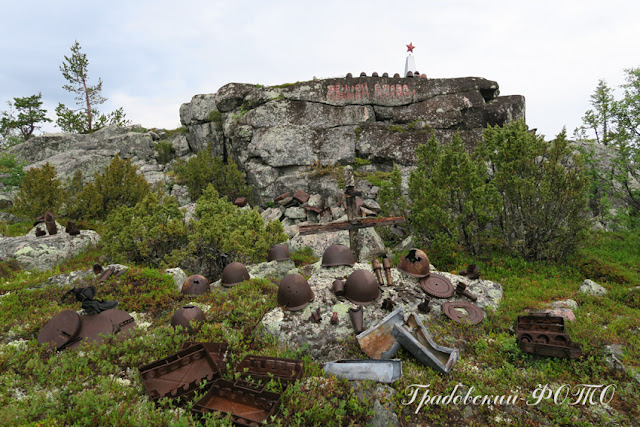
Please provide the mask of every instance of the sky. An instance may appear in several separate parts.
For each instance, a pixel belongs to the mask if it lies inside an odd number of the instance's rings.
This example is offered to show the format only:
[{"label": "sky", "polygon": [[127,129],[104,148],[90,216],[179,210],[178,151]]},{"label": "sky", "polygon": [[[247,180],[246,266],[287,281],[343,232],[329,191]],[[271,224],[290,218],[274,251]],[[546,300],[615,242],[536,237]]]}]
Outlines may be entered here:
[{"label": "sky", "polygon": [[[66,83],[59,68],[76,39],[89,60],[89,84],[103,80],[103,94],[109,100],[98,109],[106,113],[122,106],[128,119],[147,128],[173,129],[180,126],[179,107],[197,94],[214,93],[226,83],[236,82],[272,85],[330,77],[342,77],[349,73],[403,73],[408,44],[412,42],[417,69],[431,78],[482,77],[498,82],[501,95],[523,95],[526,100],[527,125],[550,138],[566,127],[569,136],[582,123],[581,118],[590,107],[589,98],[602,78],[614,89],[624,83],[624,69],[640,67],[640,2],[635,0],[583,1],[422,0],[418,1],[251,1],[214,1],[116,0],[105,2],[32,0],[27,2],[0,0],[0,111],[8,110],[7,101],[40,93],[49,117],[55,121],[55,108],[60,102],[72,107],[75,96],[61,88]],[[56,132],[60,129],[49,123],[41,131]]]}]

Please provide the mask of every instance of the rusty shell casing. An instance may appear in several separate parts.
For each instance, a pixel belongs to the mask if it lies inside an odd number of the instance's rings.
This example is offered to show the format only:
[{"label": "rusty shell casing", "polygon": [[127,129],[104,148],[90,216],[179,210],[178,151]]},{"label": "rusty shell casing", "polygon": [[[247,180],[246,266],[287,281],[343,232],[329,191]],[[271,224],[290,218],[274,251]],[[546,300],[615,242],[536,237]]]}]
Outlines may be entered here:
[{"label": "rusty shell casing", "polygon": [[382,267],[380,261],[376,258],[375,257],[372,261],[372,267],[379,285],[383,287],[384,283],[382,273]]},{"label": "rusty shell casing", "polygon": [[356,334],[360,334],[363,330],[363,307],[359,305],[357,309],[349,308],[349,316],[353,325]]},{"label": "rusty shell casing", "polygon": [[336,296],[342,297],[345,293],[344,288],[344,283],[341,279],[337,279],[333,281],[332,285],[332,289]]},{"label": "rusty shell casing", "polygon": [[385,257],[384,257],[382,261],[385,272],[387,283],[387,285],[392,286],[393,284],[393,280],[391,274],[391,262],[389,258]]}]

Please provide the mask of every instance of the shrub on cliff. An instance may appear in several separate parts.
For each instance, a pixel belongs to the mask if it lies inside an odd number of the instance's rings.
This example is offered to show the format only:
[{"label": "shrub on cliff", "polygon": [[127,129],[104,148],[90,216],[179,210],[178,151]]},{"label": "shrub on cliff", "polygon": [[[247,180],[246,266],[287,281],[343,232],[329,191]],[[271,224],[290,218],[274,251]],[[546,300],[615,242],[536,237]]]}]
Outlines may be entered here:
[{"label": "shrub on cliff", "polygon": [[196,200],[202,195],[205,188],[210,184],[212,184],[220,196],[226,197],[229,201],[233,201],[238,197],[250,197],[252,192],[251,187],[247,186],[245,174],[239,170],[235,162],[231,158],[226,165],[221,158],[212,154],[209,149],[199,150],[196,156],[192,157],[186,162],[179,160],[174,167],[179,180],[186,185],[192,200]]},{"label": "shrub on cliff", "polygon": [[66,197],[66,193],[62,187],[62,183],[56,176],[56,168],[48,163],[39,168],[32,168],[27,171],[22,182],[22,184],[14,202],[14,211],[19,214],[29,218],[34,218],[44,214],[48,210],[52,211],[54,214],[58,214],[59,209],[63,204]]},{"label": "shrub on cliff", "polygon": [[108,254],[115,262],[133,262],[150,266],[159,267],[172,252],[184,248],[187,243],[188,228],[184,223],[184,217],[175,198],[151,192],[140,202],[133,207],[122,206],[112,211],[107,218],[107,230],[103,239]]}]

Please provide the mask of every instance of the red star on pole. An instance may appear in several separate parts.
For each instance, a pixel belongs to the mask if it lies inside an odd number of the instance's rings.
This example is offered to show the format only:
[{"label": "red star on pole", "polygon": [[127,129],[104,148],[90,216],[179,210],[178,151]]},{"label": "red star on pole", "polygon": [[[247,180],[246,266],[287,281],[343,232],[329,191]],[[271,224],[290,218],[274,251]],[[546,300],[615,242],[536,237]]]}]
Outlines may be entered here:
[{"label": "red star on pole", "polygon": [[412,45],[412,41],[409,45],[405,45],[407,46],[407,51],[413,53],[413,49],[416,47]]}]

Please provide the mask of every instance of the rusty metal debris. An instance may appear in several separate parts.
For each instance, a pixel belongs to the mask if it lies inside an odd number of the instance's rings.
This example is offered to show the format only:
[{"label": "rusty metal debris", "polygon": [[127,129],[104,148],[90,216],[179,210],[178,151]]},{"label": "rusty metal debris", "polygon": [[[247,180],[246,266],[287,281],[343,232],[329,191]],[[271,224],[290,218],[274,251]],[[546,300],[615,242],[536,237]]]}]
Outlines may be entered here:
[{"label": "rusty metal debris", "polygon": [[579,344],[572,342],[569,336],[565,331],[564,318],[557,316],[550,316],[546,314],[534,314],[527,316],[518,316],[516,328],[516,334],[518,343],[521,349],[525,352],[547,356],[569,358],[576,359],[582,356],[581,346]]},{"label": "rusty metal debris", "polygon": [[390,359],[396,354],[400,347],[400,345],[396,340],[391,333],[395,325],[404,323],[403,308],[398,308],[375,325],[356,336],[359,345],[363,352],[373,359]]},{"label": "rusty metal debris", "polygon": [[240,380],[234,382],[218,379],[212,385],[206,395],[193,405],[192,411],[197,414],[202,415],[213,412],[222,412],[227,413],[233,424],[243,426],[258,426],[271,419],[279,408],[281,394],[265,391],[263,386]]},{"label": "rusty metal debris", "polygon": [[129,337],[130,332],[135,326],[135,320],[127,312],[117,309],[110,309],[97,314],[85,315],[79,316],[80,320],[80,327],[76,335],[60,348],[77,348],[86,343],[94,343],[100,346],[107,334],[115,334],[116,339],[121,340]]},{"label": "rusty metal debris", "polygon": [[201,309],[193,305],[186,305],[178,309],[173,315],[170,322],[172,327],[180,326],[184,328],[189,334],[194,335],[199,332],[201,324],[206,321],[206,317]]},{"label": "rusty metal debris", "polygon": [[374,71],[372,74],[372,77],[379,77],[378,73]]},{"label": "rusty metal debris", "polygon": [[413,73],[412,71],[408,71],[407,75],[405,76],[408,77],[413,77]]},{"label": "rusty metal debris", "polygon": [[310,195],[303,191],[299,189],[291,196],[300,203],[302,204],[306,203],[309,199]]},{"label": "rusty metal debris", "polygon": [[314,323],[320,323],[322,318],[321,319],[321,315],[320,308],[317,308],[317,310],[313,311],[309,319],[311,321]]},{"label": "rusty metal debris", "polygon": [[392,383],[400,379],[402,375],[402,362],[398,359],[391,359],[389,360],[338,360],[333,362],[329,362],[324,365],[323,370],[338,377],[350,380],[370,380],[385,383]]},{"label": "rusty metal debris", "polygon": [[39,344],[49,344],[50,349],[61,349],[76,337],[80,329],[81,321],[80,317],[74,310],[65,310],[55,316],[45,324],[38,334],[37,340]]},{"label": "rusty metal debris", "polygon": [[106,270],[102,271],[100,276],[99,276],[97,280],[99,283],[105,281],[114,274],[115,270],[113,267],[111,267]]},{"label": "rusty metal debris", "polygon": [[335,266],[339,266],[346,265],[353,266],[355,263],[355,258],[349,247],[339,244],[330,245],[323,253],[322,262],[322,267]]},{"label": "rusty metal debris", "polygon": [[65,230],[68,234],[73,236],[76,235],[80,234],[80,232],[76,225],[76,223],[74,221],[68,220],[67,223]]},{"label": "rusty metal debris", "polygon": [[360,77],[366,77],[366,72],[361,72],[360,75]]},{"label": "rusty metal debris", "polygon": [[267,260],[270,261],[282,261],[290,259],[290,254],[287,246],[282,244],[276,244],[269,249]]},{"label": "rusty metal debris", "polygon": [[391,298],[385,298],[382,303],[381,308],[387,311],[392,311],[395,305],[393,302]]},{"label": "rusty metal debris", "polygon": [[97,263],[95,263],[92,268],[93,271],[95,275],[102,273],[103,269],[101,265]]},{"label": "rusty metal debris", "polygon": [[304,363],[299,360],[264,356],[248,355],[235,367],[236,372],[240,373],[244,376],[250,377],[251,381],[263,382],[268,381],[272,378],[286,383],[292,383],[303,377],[304,371]]},{"label": "rusty metal debris", "polygon": [[466,276],[470,279],[475,280],[479,278],[480,272],[478,266],[475,264],[469,264],[466,270],[461,271],[460,270],[459,275]]},{"label": "rusty metal debris", "polygon": [[37,227],[35,233],[36,237],[38,237],[45,236],[47,233],[39,227]]},{"label": "rusty metal debris", "polygon": [[442,304],[441,308],[443,313],[452,320],[458,323],[465,324],[470,324],[474,325],[480,323],[484,318],[484,312],[477,306],[472,303],[461,301],[457,301],[453,302],[447,302]]},{"label": "rusty metal debris", "polygon": [[210,291],[210,285],[208,280],[204,276],[200,275],[190,275],[184,282],[181,289],[181,293],[187,295],[201,295]]},{"label": "rusty metal debris", "polygon": [[363,308],[360,304],[357,309],[349,308],[349,316],[353,326],[356,334],[360,334],[363,330]]},{"label": "rusty metal debris", "polygon": [[332,285],[332,289],[336,296],[340,297],[344,296],[344,283],[341,279],[337,279],[333,281]]},{"label": "rusty metal debris", "polygon": [[442,275],[437,273],[432,273],[428,276],[419,279],[420,285],[424,292],[433,297],[442,299],[449,298],[454,295],[455,289],[449,279]]},{"label": "rusty metal debris", "polygon": [[458,360],[459,350],[439,345],[434,342],[425,326],[415,314],[411,313],[408,318],[406,324],[398,324],[394,325],[392,332],[393,337],[405,348],[424,364],[429,366],[442,373],[448,373]]},{"label": "rusty metal debris", "polygon": [[339,322],[338,313],[334,311],[330,319],[330,323],[333,325],[337,325]]},{"label": "rusty metal debris", "polygon": [[372,273],[366,270],[354,270],[348,277],[345,283],[345,297],[355,304],[362,305],[369,305],[380,297],[381,293],[375,278]]},{"label": "rusty metal debris", "polygon": [[473,301],[473,302],[477,301],[477,296],[476,296],[468,291],[466,286],[467,285],[460,281],[458,281],[455,291],[458,295],[465,296]]},{"label": "rusty metal debris", "polygon": [[400,78],[400,74],[399,73],[395,73],[393,77],[394,78]]},{"label": "rusty metal debris", "polygon": [[184,343],[182,349],[188,348],[192,346],[200,344],[204,346],[204,347],[218,367],[218,368],[222,376],[225,372],[226,368],[226,363],[228,348],[228,343],[224,342],[219,343],[209,342],[197,342],[189,341]]},{"label": "rusty metal debris", "polygon": [[301,274],[287,274],[281,281],[278,287],[277,300],[278,305],[289,311],[298,311],[304,309],[308,304],[314,300],[315,296],[306,279]]},{"label": "rusty metal debris", "polygon": [[419,278],[425,277],[430,274],[430,262],[425,252],[419,249],[412,248],[407,255],[403,255],[398,264],[398,269],[411,276]]},{"label": "rusty metal debris", "polygon": [[244,281],[250,280],[250,277],[245,265],[239,262],[232,262],[223,269],[221,282],[223,286],[227,287],[231,287],[236,285]]},{"label": "rusty metal debris", "polygon": [[44,219],[45,225],[49,234],[49,235],[53,235],[57,234],[57,226],[55,220],[54,214],[50,211],[46,211],[44,215]]},{"label": "rusty metal debris", "polygon": [[382,76],[383,77],[389,77],[389,76],[388,72],[384,72]]},{"label": "rusty metal debris", "polygon": [[218,367],[202,344],[196,344],[167,357],[138,368],[147,394],[155,401],[164,397],[185,399],[191,396],[199,387],[202,381],[212,381],[221,377]]},{"label": "rusty metal debris", "polygon": [[391,262],[389,258],[385,255],[382,261],[385,272],[387,283],[387,285],[392,286],[393,284],[393,280],[391,274]]},{"label": "rusty metal debris", "polygon": [[431,298],[430,296],[426,296],[423,302],[418,305],[417,307],[418,311],[425,314],[429,312],[430,311],[430,307],[429,304],[431,300]]},{"label": "rusty metal debris", "polygon": [[346,78],[352,78],[353,77],[352,73],[347,73]]},{"label": "rusty metal debris", "polygon": [[379,260],[375,257],[372,261],[372,267],[379,285],[383,287],[384,283],[382,273],[382,266],[380,260]]},{"label": "rusty metal debris", "polygon": [[245,197],[239,197],[234,200],[233,204],[239,207],[243,207],[247,205],[247,198]]}]

